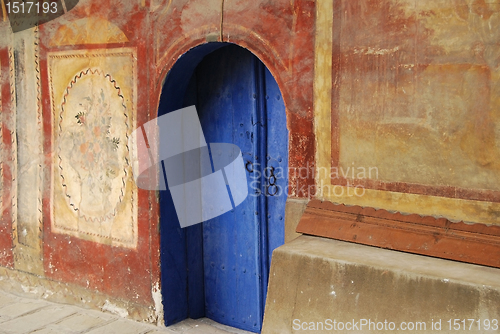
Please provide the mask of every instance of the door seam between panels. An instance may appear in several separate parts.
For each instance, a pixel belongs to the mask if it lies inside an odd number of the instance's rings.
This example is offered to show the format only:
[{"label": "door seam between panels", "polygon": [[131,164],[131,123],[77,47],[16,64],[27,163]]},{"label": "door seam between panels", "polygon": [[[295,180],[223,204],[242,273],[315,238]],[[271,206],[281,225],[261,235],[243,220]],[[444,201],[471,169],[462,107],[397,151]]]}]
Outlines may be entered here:
[{"label": "door seam between panels", "polygon": [[223,42],[223,25],[224,17],[223,19],[224,13],[224,1],[226,0],[221,0],[221,12],[220,29],[220,41]]}]

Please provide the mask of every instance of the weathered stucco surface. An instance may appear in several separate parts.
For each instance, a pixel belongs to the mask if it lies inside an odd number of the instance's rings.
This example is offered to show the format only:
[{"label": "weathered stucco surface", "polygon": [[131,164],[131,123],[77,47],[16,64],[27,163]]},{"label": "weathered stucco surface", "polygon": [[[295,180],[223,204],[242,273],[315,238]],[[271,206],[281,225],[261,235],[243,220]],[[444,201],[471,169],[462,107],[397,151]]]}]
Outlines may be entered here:
[{"label": "weathered stucco surface", "polygon": [[[324,40],[328,38],[333,45],[331,53],[333,60],[332,71],[326,61],[317,57],[328,52],[322,44],[316,43],[316,65],[323,77],[315,81],[317,164],[330,172],[316,175],[316,186],[324,190],[317,196],[336,202],[377,207],[405,212],[447,217],[453,220],[498,224],[500,193],[500,131],[500,51],[498,44],[500,37],[500,6],[495,3],[488,4],[483,1],[347,1],[337,0],[328,16],[323,12],[317,12],[316,37]],[[347,184],[363,186],[363,196],[348,195]],[[325,97],[324,92],[329,88],[321,83],[330,81],[334,84],[331,97]],[[332,123],[331,141],[325,137],[325,123]],[[323,106],[331,99],[331,115]],[[370,168],[375,171],[371,174],[361,172]],[[340,185],[335,192],[329,184]]]},{"label": "weathered stucco surface", "polygon": [[341,29],[341,70],[339,119],[340,123],[340,165],[345,168],[353,163],[357,166],[376,166],[379,170],[379,178],[384,181],[446,186],[451,185],[464,188],[500,190],[500,46],[500,4],[487,4],[481,1],[387,1],[361,1],[345,3]]},{"label": "weathered stucco surface", "polygon": [[[145,310],[156,315],[154,321],[161,319],[161,294],[160,273],[159,206],[157,193],[135,188],[128,163],[127,136],[138,126],[156,117],[159,98],[165,76],[182,54],[202,43],[221,41],[238,44],[250,50],[264,62],[279,83],[287,111],[287,125],[290,136],[290,164],[296,168],[314,160],[314,138],[312,105],[314,61],[314,42],[315,0],[294,1],[150,0],[116,0],[106,1],[82,0],[67,13],[38,27],[13,34],[4,11],[0,22],[1,134],[1,170],[0,265],[38,275],[33,285],[51,286],[53,281],[72,285],[67,297],[74,302],[83,289],[123,302],[120,307]],[[298,196],[297,188],[313,183],[312,179],[291,179],[290,194]],[[16,102],[16,91],[22,95]]]},{"label": "weathered stucco surface", "polygon": [[[316,167],[333,168],[377,168],[377,176],[354,180],[365,188],[362,197],[347,191],[348,175],[340,179],[327,174],[290,175],[290,196],[304,200],[287,206],[287,240],[297,237],[293,232],[306,200],[312,196],[332,201],[489,224],[500,224],[500,5],[480,0],[403,0],[320,0],[208,0],[83,0],[64,16],[13,37],[5,17],[0,23],[0,189],[0,265],[34,274],[50,290],[53,281],[74,286],[67,299],[76,303],[82,290],[101,293],[101,302],[109,296],[122,301],[121,308],[140,309],[161,319],[160,287],[159,240],[159,206],[157,193],[136,189],[129,176],[124,145],[129,132],[157,116],[158,102],[165,76],[182,54],[202,43],[221,41],[242,45],[261,59],[277,80],[286,106],[289,135],[289,163],[291,169]],[[91,99],[105,114],[104,126],[85,129],[85,122],[94,122],[85,104]],[[106,180],[103,188],[90,190],[84,181]],[[343,194],[317,192],[336,184]],[[16,93],[24,90],[22,101],[16,101]]]}]

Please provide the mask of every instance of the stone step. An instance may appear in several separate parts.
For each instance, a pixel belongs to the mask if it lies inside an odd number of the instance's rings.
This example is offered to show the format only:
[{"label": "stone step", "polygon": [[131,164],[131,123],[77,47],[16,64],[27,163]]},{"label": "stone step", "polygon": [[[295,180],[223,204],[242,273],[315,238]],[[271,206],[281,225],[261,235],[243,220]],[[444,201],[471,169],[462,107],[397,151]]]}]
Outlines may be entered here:
[{"label": "stone step", "polygon": [[500,269],[486,267],[394,251],[324,238],[303,235],[273,251],[269,285],[262,334],[280,334],[302,332],[327,333],[348,331],[352,326],[353,332],[365,333],[374,332],[385,333],[414,332],[423,333],[444,332],[452,332],[485,333],[500,332]]}]

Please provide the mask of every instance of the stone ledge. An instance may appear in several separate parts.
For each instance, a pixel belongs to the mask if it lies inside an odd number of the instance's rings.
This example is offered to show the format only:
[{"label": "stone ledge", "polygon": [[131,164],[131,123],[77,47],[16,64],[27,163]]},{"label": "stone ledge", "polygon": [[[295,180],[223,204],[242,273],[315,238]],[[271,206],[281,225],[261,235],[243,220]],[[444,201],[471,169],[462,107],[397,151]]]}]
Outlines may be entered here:
[{"label": "stone ledge", "polygon": [[[417,331],[423,333],[440,332],[432,329],[432,323],[441,319],[441,332],[449,332],[448,319],[500,320],[500,269],[486,267],[394,251],[318,237],[302,236],[280,247],[273,253],[263,329],[263,334],[312,332],[317,333],[330,333],[335,331],[317,329],[328,319],[345,323],[365,319],[374,322],[395,322],[396,330],[387,332],[399,333],[398,326],[403,322],[425,322],[426,330]],[[312,322],[316,330],[299,330],[294,321],[299,324],[308,323],[306,327],[310,327]],[[352,333],[383,332],[387,330],[371,331],[366,327]],[[485,333],[484,329],[473,328],[466,333]]]}]

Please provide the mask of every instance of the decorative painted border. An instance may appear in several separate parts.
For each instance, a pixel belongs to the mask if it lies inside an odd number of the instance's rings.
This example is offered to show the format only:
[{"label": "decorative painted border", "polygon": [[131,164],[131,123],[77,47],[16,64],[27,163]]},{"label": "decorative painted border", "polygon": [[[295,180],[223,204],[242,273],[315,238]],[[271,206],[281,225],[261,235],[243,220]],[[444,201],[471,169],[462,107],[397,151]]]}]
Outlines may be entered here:
[{"label": "decorative painted border", "polygon": [[[130,88],[131,92],[129,114],[124,116],[130,117],[130,124],[133,128],[136,123],[136,105],[137,101],[136,76],[136,57],[134,48],[119,48],[120,51],[108,49],[102,50],[57,52],[49,53],[47,58],[49,63],[51,59],[91,58],[118,57],[126,56],[131,58],[131,66],[133,79],[133,83]],[[138,235],[138,198],[137,187],[131,190],[131,204],[132,218],[130,225],[132,236],[130,240],[83,231],[65,226],[61,226],[56,224],[53,209],[51,209],[51,221],[55,233],[66,233],[78,237],[85,235],[92,238],[97,238],[92,240],[102,243],[108,243],[103,240],[112,241],[112,245],[133,248],[137,247]],[[98,73],[109,80],[118,91],[119,96],[124,99],[120,88],[111,74],[99,69],[85,68],[76,74],[70,84],[66,87],[65,92],[63,106],[65,102],[65,98],[72,86],[82,75]],[[51,110],[53,120],[57,120],[57,111],[52,81],[53,75],[51,66],[49,64],[49,82]],[[51,151],[55,153],[54,142],[54,127],[52,127],[52,147]],[[54,188],[52,185],[51,190],[51,201],[53,204],[54,196]],[[54,171],[51,174],[51,183],[54,184]],[[131,166],[129,160],[125,158],[127,165]],[[129,134],[126,133],[127,143]],[[126,145],[127,151],[131,149]],[[129,129],[129,123],[126,128]],[[124,107],[126,102],[123,102]]]},{"label": "decorative painted border", "polygon": [[12,236],[13,240],[18,240],[17,227],[17,157],[16,124],[16,98],[15,75],[15,67],[13,46],[9,46],[8,50],[9,54],[9,78],[11,101],[10,100],[11,116],[10,120],[11,150],[11,166],[12,180],[10,192],[12,209],[11,213],[12,229]]},{"label": "decorative painted border", "polygon": [[[34,53],[35,69],[36,73],[35,75],[37,91],[36,93],[37,103],[37,124],[39,124],[39,131],[40,135],[39,148],[40,155],[39,160],[39,165],[40,171],[38,175],[39,179],[39,184],[37,197],[38,199],[38,208],[37,206],[38,214],[39,227],[40,235],[43,230],[43,205],[42,201],[43,197],[43,151],[43,120],[42,97],[41,81],[40,68],[40,36],[39,27],[35,25],[34,31],[35,37],[34,46],[35,44]],[[42,247],[42,239],[40,236],[40,250]]]},{"label": "decorative painted border", "polygon": [[[127,142],[129,138],[128,133],[130,129],[128,122],[128,116],[126,112],[127,108],[124,101],[124,98],[121,92],[121,88],[117,84],[110,74],[99,69],[95,69],[87,68],[89,69],[83,70],[76,74],[65,90],[65,93],[63,97],[63,102],[61,105],[61,111],[58,116],[60,120],[58,125],[61,132],[59,134],[59,139],[61,136],[62,129],[61,125],[63,121],[63,115],[65,111],[65,107],[70,91],[80,78],[89,74],[94,75],[94,74],[101,75],[111,83],[112,83],[122,101],[122,105],[125,111],[124,114],[127,119],[125,125],[127,129],[127,133],[125,135]],[[60,171],[59,174],[62,180],[66,199],[74,211],[80,211],[71,200],[71,195],[67,192],[67,187],[64,182],[65,178],[63,174],[62,158],[60,154],[60,148],[57,152],[59,162],[58,166]],[[119,198],[119,202],[122,202],[124,195],[124,189],[126,186],[127,168],[132,168],[127,158],[125,158],[126,164],[123,170],[125,175],[122,178],[122,186],[120,190],[121,194]],[[83,215],[79,216],[87,221],[96,222],[94,221],[102,222],[116,216],[116,206],[112,213],[104,217],[94,218]],[[58,226],[59,228],[63,229],[74,230],[62,226]],[[125,145],[129,153],[130,151],[128,145]],[[132,206],[132,215],[135,209]]]},{"label": "decorative painted border", "polygon": [[[410,183],[406,182],[393,182],[368,179],[356,179],[341,177],[331,179],[334,185],[347,186],[348,183],[351,187],[361,186],[366,189],[404,193],[408,193],[418,195],[429,195],[449,198],[453,199],[470,200],[486,202],[500,203],[500,191],[484,189],[470,189],[452,186],[436,186]],[[337,168],[340,168],[337,163]]]}]

